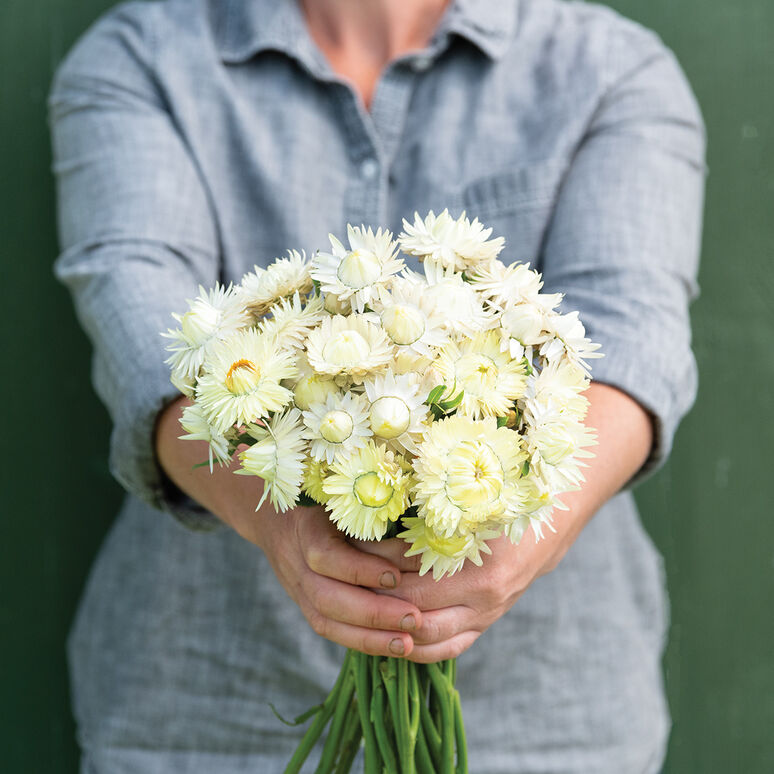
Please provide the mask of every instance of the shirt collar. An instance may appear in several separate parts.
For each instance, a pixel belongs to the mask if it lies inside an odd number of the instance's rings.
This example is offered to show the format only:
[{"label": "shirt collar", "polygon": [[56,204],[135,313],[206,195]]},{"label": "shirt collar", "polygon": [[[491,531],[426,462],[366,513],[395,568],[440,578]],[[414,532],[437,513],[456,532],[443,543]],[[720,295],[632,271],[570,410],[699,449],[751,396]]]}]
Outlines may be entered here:
[{"label": "shirt collar", "polygon": [[[321,53],[309,35],[297,0],[216,0],[213,7],[216,40],[221,58],[227,63],[240,63],[265,50],[276,50],[295,56],[313,70],[320,70],[324,64]],[[471,42],[492,59],[496,60],[503,56],[515,33],[519,0],[452,0],[428,49],[438,50],[444,46],[450,35],[457,35]]]}]

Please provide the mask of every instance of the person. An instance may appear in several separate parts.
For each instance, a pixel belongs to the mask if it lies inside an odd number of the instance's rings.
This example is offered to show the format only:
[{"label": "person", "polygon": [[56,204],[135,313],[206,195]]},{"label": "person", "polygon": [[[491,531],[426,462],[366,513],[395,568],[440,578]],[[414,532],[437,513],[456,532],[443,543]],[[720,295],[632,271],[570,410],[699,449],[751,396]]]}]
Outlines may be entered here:
[{"label": "person", "polygon": [[[268,704],[291,716],[320,701],[335,680],[345,646],[427,662],[457,656],[472,770],[484,774],[524,772],[657,772],[663,763],[669,727],[660,663],[668,623],[662,563],[638,518],[630,489],[666,459],[676,427],[695,397],[696,377],[687,309],[696,289],[704,173],[704,130],[698,106],[674,56],[654,34],[600,6],[556,0],[170,0],[121,4],[108,12],[80,40],[56,72],[50,102],[62,250],[55,271],[73,294],[81,322],[94,343],[94,383],[112,416],[110,468],[129,494],[95,563],[68,644],[74,707],[85,772],[280,772],[303,731],[279,724]],[[506,239],[507,260],[526,260],[543,273],[544,291],[565,293],[564,311],[576,310],[606,357],[594,363],[588,421],[600,438],[582,490],[571,494],[546,540],[494,541],[492,557],[436,584],[393,541],[371,544],[346,541],[320,509],[299,507],[281,516],[264,506],[256,513],[258,480],[194,467],[203,457],[198,444],[177,441],[182,400],[170,383],[162,332],[200,286],[233,281],[291,248],[316,249],[351,222],[400,230],[401,218],[444,208],[478,217]]]}]

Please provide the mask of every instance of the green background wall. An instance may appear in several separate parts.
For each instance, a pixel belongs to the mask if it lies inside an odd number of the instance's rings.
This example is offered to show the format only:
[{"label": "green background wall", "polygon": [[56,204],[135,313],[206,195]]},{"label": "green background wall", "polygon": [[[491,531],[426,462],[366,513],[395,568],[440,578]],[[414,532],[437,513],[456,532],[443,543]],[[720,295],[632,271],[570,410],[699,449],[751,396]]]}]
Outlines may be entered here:
[{"label": "green background wall", "polygon": [[[768,774],[774,770],[774,527],[774,434],[772,385],[774,381],[774,125],[774,3],[770,0],[614,0],[611,5],[657,31],[677,53],[701,102],[709,130],[709,180],[700,299],[694,307],[695,343],[702,373],[698,404],[681,428],[670,464],[637,492],[644,519],[667,561],[674,619],[665,666],[674,723],[667,772]],[[57,251],[45,99],[53,69],[79,34],[111,0],[0,0],[0,207],[3,311],[2,514],[0,521],[0,771],[17,773],[71,774],[77,770],[77,752],[68,701],[63,642],[86,572],[121,498],[105,464],[108,422],[89,385],[89,348],[75,321],[67,295],[51,278],[50,266]]]}]

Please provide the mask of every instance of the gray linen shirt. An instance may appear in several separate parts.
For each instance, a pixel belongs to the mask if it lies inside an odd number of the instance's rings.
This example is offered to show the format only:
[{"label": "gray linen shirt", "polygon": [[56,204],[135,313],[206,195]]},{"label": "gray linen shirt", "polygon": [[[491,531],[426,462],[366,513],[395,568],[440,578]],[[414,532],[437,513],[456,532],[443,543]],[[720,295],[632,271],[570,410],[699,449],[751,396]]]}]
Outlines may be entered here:
[{"label": "gray linen shirt", "polygon": [[[315,635],[276,580],[263,554],[164,483],[153,454],[152,427],[158,411],[173,397],[160,332],[202,285],[231,280],[293,247],[315,250],[351,222],[400,229],[402,215],[446,208],[478,217],[507,239],[507,258],[529,261],[544,274],[546,291],[563,291],[607,356],[593,365],[595,378],[628,392],[653,414],[657,438],[640,479],[665,459],[676,426],[693,401],[696,384],[687,308],[694,295],[704,180],[704,130],[696,102],[675,59],[654,34],[600,6],[554,0],[455,0],[426,49],[391,62],[381,78],[369,113],[315,47],[293,0],[170,0],[119,4],[83,36],[56,73],[50,100],[62,248],[55,270],[74,295],[80,320],[94,342],[94,381],[113,418],[110,467],[129,494],[96,562],[68,644],[83,772],[220,774],[281,771],[301,732],[278,723],[267,702],[291,716],[318,701],[335,679],[343,650]],[[661,766],[669,725],[659,666],[667,620],[661,560],[641,526],[628,490],[601,508],[556,571],[536,581],[519,602],[460,659],[459,680],[469,735],[471,770],[477,774],[525,772],[655,772]]]}]

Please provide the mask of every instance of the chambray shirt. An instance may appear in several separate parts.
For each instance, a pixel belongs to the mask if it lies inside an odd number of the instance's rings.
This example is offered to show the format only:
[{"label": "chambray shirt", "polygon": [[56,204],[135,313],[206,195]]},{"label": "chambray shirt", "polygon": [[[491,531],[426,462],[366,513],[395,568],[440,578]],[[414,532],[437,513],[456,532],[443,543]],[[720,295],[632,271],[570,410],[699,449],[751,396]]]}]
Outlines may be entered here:
[{"label": "chambray shirt", "polygon": [[[694,400],[696,380],[687,309],[695,288],[704,180],[704,133],[699,108],[675,59],[654,34],[600,6],[556,0],[457,0],[451,3],[427,49],[400,57],[384,69],[369,111],[313,43],[293,0],[168,0],[119,4],[86,32],[57,71],[50,99],[62,249],[55,272],[73,293],[78,315],[94,344],[93,380],[113,419],[110,468],[129,494],[91,574],[69,642],[73,697],[85,772],[114,774],[280,772],[303,731],[279,724],[268,702],[291,716],[320,701],[337,675],[343,649],[315,635],[276,580],[263,553],[165,483],[153,454],[153,419],[177,393],[171,385],[161,332],[202,286],[234,280],[292,247],[315,251],[351,223],[400,229],[402,217],[444,208],[478,217],[506,239],[505,259],[528,261],[543,273],[546,291],[565,293],[564,311],[576,309],[606,357],[594,363],[593,376],[634,396],[653,416],[657,439],[640,479],[664,460],[677,424]],[[460,658],[459,677],[470,746],[471,771],[477,774],[656,772],[661,766],[669,727],[660,666],[667,622],[662,561],[642,528],[628,489],[602,507],[554,572],[542,578]]]}]

